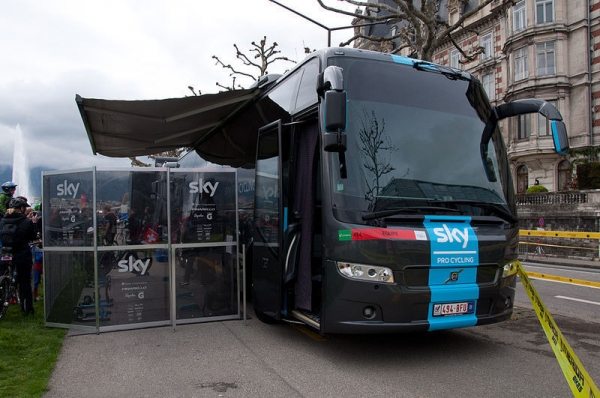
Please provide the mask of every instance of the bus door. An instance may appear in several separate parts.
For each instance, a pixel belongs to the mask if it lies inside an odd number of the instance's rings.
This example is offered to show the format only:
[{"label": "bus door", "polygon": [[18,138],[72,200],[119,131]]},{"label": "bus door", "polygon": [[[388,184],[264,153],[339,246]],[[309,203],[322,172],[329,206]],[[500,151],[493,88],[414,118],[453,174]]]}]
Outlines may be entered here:
[{"label": "bus door", "polygon": [[282,164],[281,149],[282,123],[280,119],[259,129],[255,170],[255,198],[253,260],[252,269],[253,288],[252,293],[254,307],[257,317],[264,321],[273,321],[281,318],[283,269],[281,264],[282,252],[281,248],[284,217],[282,201]]}]

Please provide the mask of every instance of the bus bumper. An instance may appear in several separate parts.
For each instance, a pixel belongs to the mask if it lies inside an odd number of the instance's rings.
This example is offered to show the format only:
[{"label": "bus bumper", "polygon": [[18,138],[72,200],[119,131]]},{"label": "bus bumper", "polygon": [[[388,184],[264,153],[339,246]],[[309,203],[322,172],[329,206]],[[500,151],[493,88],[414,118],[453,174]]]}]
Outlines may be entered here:
[{"label": "bus bumper", "polygon": [[[324,286],[325,292],[321,320],[321,333],[363,334],[378,333],[421,332],[434,330],[431,324],[431,294],[429,289],[414,289],[395,284],[386,284],[356,281],[343,277],[332,267],[327,267],[328,271]],[[471,316],[475,321],[471,324],[466,325],[460,322],[460,316],[449,318],[447,324],[440,327],[436,325],[435,330],[489,324],[504,321],[511,317],[514,302],[516,279],[514,275],[505,279],[498,278],[497,282],[479,288],[479,296],[475,304],[474,312]]]}]

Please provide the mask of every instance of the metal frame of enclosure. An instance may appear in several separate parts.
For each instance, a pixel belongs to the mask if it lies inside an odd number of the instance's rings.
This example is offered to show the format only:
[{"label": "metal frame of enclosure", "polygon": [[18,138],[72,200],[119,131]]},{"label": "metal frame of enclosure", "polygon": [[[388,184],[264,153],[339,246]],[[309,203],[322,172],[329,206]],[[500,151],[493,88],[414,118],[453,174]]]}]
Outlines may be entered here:
[{"label": "metal frame of enclosure", "polygon": [[64,327],[92,333],[150,327],[235,319],[245,318],[245,269],[239,241],[237,172],[230,168],[172,169],[164,168],[106,169],[94,168],[43,172],[43,207],[44,277],[45,296],[44,315],[47,326]]}]

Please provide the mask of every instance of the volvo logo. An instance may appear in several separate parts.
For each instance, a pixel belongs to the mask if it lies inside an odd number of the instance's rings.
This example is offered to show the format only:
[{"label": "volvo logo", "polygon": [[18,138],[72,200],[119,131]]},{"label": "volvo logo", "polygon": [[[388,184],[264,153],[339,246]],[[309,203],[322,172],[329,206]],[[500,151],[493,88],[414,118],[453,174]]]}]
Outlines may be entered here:
[{"label": "volvo logo", "polygon": [[449,276],[444,283],[445,284],[452,282],[457,282],[459,279],[459,275],[463,270],[464,269],[459,269],[461,270],[451,272],[449,275]]}]

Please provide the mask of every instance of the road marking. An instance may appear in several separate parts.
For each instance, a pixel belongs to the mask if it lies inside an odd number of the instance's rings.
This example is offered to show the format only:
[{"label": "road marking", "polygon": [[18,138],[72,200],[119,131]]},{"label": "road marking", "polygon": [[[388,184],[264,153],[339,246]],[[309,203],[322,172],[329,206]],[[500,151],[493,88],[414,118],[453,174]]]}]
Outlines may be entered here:
[{"label": "road marking", "polygon": [[557,298],[575,301],[578,302],[586,303],[590,304],[599,305],[600,307],[600,302],[596,302],[583,299],[574,298],[565,296],[554,296]]},{"label": "road marking", "polygon": [[572,278],[542,273],[532,272],[527,271],[526,274],[532,279],[538,279],[564,283],[581,286],[600,289],[600,282]]}]

